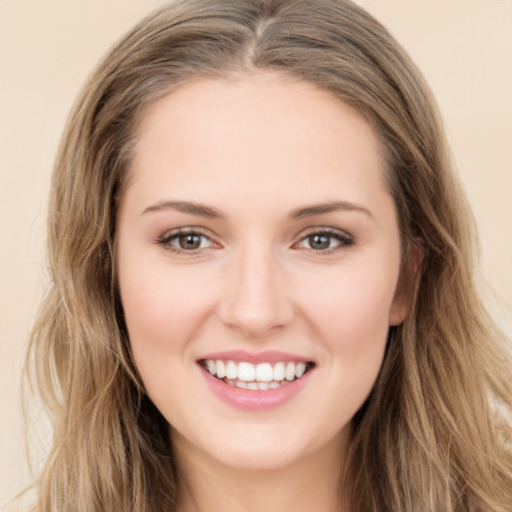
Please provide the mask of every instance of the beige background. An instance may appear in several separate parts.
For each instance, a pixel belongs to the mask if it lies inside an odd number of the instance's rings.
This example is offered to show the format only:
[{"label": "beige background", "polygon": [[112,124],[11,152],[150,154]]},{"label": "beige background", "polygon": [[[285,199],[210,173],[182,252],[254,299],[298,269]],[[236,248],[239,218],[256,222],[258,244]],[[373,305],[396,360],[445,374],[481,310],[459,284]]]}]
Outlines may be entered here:
[{"label": "beige background", "polygon": [[[28,476],[24,458],[19,386],[24,347],[44,281],[44,217],[52,162],[67,113],[80,86],[96,61],[115,40],[138,19],[163,0],[0,0],[0,394],[0,509],[7,509],[6,501],[27,482]],[[512,334],[512,221],[512,0],[360,0],[361,4],[382,20],[408,50],[426,75],[440,104],[464,182],[477,216],[482,237],[483,275],[497,293],[488,295],[494,315],[508,334]]]}]

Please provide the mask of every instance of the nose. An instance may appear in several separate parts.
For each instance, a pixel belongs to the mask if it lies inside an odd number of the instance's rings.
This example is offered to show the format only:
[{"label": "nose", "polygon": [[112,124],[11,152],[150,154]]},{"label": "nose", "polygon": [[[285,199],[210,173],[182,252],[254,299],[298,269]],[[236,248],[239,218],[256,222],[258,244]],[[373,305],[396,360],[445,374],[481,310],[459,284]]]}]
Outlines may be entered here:
[{"label": "nose", "polygon": [[256,339],[265,339],[276,331],[281,329],[290,323],[294,315],[293,303],[287,293],[283,270],[276,257],[272,257],[271,250],[265,250],[261,248],[250,250],[249,248],[231,260],[224,284],[223,297],[219,306],[219,315],[223,323],[233,329],[237,330],[247,338]]}]

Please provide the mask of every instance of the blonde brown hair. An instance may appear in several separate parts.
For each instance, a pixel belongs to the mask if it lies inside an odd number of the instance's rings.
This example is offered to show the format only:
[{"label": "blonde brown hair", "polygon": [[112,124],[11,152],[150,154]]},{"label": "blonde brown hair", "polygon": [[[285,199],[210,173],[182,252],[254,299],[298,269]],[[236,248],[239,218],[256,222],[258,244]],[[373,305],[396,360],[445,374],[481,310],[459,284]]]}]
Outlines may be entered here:
[{"label": "blonde brown hair", "polygon": [[196,77],[224,78],[261,70],[272,71],[314,84],[356,108],[371,122],[385,147],[388,185],[396,203],[404,246],[420,243],[425,255],[415,282],[412,310],[405,324],[390,329],[386,359],[373,392],[356,416],[347,472],[355,511],[509,511],[512,500],[512,454],[510,450],[511,364],[504,341],[480,302],[473,280],[474,233],[471,214],[453,172],[443,130],[432,95],[414,65],[391,35],[365,11],[347,0],[185,0],[167,5],[140,23],[113,48],[90,79],[77,100],[63,137],[53,176],[48,231],[50,285],[32,336],[30,355],[40,391],[54,421],[53,445],[40,479],[36,511],[134,511],[173,510],[179,490],[179,474],[174,462],[168,424],[146,395],[133,363],[115,279],[116,203],[127,183],[137,120],[146,106]]}]

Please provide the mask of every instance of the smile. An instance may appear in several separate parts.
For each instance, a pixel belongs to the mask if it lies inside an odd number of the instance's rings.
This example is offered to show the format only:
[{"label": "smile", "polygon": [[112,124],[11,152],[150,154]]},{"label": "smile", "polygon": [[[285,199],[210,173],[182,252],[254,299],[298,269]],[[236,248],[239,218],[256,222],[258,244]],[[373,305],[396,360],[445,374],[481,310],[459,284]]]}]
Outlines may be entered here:
[{"label": "smile", "polygon": [[266,362],[255,364],[245,361],[236,362],[229,360],[222,360],[207,359],[199,361],[199,364],[211,375],[224,382],[229,385],[244,389],[255,390],[262,390],[275,389],[299,379],[313,367],[314,363],[283,361],[272,363]]}]

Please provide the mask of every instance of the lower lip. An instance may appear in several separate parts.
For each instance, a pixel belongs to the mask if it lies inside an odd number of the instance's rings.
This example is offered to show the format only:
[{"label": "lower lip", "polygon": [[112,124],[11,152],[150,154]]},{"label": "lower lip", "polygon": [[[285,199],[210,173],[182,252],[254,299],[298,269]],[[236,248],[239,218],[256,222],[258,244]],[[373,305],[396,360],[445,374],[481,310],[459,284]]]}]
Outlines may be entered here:
[{"label": "lower lip", "polygon": [[221,400],[229,405],[243,410],[258,411],[270,410],[278,407],[293,399],[302,390],[309,380],[312,370],[309,371],[300,378],[276,388],[264,390],[252,390],[241,388],[228,384],[212,375],[201,367],[201,372],[209,387]]}]

